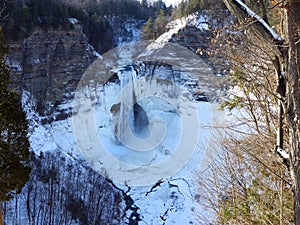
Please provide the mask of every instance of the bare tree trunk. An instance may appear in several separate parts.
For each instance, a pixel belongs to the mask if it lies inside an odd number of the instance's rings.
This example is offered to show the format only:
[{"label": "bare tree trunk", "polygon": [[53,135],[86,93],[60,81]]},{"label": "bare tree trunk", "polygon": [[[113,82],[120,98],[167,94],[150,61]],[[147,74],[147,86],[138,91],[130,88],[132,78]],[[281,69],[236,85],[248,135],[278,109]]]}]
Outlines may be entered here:
[{"label": "bare tree trunk", "polygon": [[293,137],[291,138],[292,146],[293,149],[297,150],[296,152],[292,151],[291,156],[291,170],[293,183],[294,201],[294,215],[295,225],[300,225],[300,174],[299,167],[300,169],[299,160],[299,152],[300,148],[299,139],[299,128],[298,131],[292,131],[293,133]]},{"label": "bare tree trunk", "polygon": [[289,125],[290,132],[290,136],[291,160],[290,159],[291,166],[291,174],[293,182],[294,202],[294,216],[296,225],[300,225],[300,159],[300,102],[299,79],[300,64],[299,66],[300,59],[299,55],[300,53],[300,49],[299,44],[295,45],[299,38],[300,20],[299,9],[300,11],[300,3],[292,0],[289,0],[287,7],[287,29],[289,49],[287,63],[288,61],[287,70],[288,70],[287,77],[288,81],[287,102],[287,118]]}]

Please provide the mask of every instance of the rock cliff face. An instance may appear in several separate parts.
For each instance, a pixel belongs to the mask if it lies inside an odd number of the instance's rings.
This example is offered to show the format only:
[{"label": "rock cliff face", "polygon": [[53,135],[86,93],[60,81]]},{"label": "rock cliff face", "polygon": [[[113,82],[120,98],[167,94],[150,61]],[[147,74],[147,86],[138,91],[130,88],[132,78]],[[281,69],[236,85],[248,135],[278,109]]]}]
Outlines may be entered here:
[{"label": "rock cliff face", "polygon": [[[216,46],[212,40],[215,38],[216,30],[214,29],[219,29],[225,26],[229,21],[226,20],[222,21],[217,21],[207,14],[207,12],[203,12],[203,14],[196,14],[192,15],[187,18],[188,21],[186,25],[173,34],[169,41],[172,43],[175,43],[187,48],[197,54],[210,66],[214,73],[220,76],[227,74],[228,68],[224,68],[224,64],[223,60],[214,54]],[[175,21],[168,24],[168,29],[172,29],[176,25]]]},{"label": "rock cliff face", "polygon": [[[69,100],[73,97],[78,83],[85,71],[99,55],[89,43],[88,39],[82,30],[81,23],[75,19],[70,19],[69,22],[73,25],[74,29],[64,30],[37,30],[32,35],[20,42],[10,44],[10,52],[8,55],[8,62],[11,66],[11,88],[15,89],[19,91],[26,90],[30,92],[36,102],[37,110],[40,114],[48,118],[48,123],[53,119],[62,119],[69,115],[71,111],[67,109],[59,109],[59,104]],[[200,25],[189,24],[172,36],[170,42],[176,43],[188,48],[201,55],[204,60],[207,59],[206,53],[211,47],[210,39],[212,38],[212,34],[210,30],[206,28],[208,22],[204,19],[199,18]],[[114,18],[108,18],[113,34],[114,46],[140,40],[140,30],[144,21],[129,19]]]},{"label": "rock cliff face", "polygon": [[173,35],[172,40],[171,38],[170,42],[176,43],[189,49],[204,57],[207,57],[207,51],[212,48],[211,41],[213,37],[213,35],[211,31],[210,30],[200,29],[194,26],[189,25],[184,28],[180,30],[177,34]]},{"label": "rock cliff face", "polygon": [[[23,90],[29,91],[36,102],[37,110],[41,115],[48,117],[48,123],[53,119],[64,119],[70,112],[70,110],[60,110],[57,106],[61,103],[69,100],[74,96],[74,92],[81,77],[90,64],[99,56],[92,46],[84,33],[80,22],[75,19],[69,19],[69,22],[73,25],[74,29],[70,30],[37,30],[30,36],[21,42],[15,43],[10,43],[10,51],[8,55],[8,62],[11,67],[11,82],[10,87],[20,92]],[[115,46],[125,42],[138,41],[140,34],[140,29],[144,21],[131,19],[109,18],[110,24],[113,29],[114,41]]]},{"label": "rock cliff face", "polygon": [[98,54],[88,42],[87,38],[79,28],[67,31],[61,30],[41,30],[37,31],[27,38],[21,43],[13,43],[10,47],[10,52],[8,56],[8,61],[11,66],[11,88],[18,90],[25,90],[29,91],[36,101],[37,111],[43,115],[50,115],[59,103],[69,100],[73,95],[79,81],[82,75],[91,63],[97,58]]}]

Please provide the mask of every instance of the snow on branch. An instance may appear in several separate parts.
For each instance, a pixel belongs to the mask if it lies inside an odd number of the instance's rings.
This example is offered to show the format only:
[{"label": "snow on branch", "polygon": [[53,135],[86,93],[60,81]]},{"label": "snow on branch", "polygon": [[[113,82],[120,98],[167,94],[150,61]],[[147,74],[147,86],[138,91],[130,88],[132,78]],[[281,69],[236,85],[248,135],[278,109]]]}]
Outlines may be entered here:
[{"label": "snow on branch", "polygon": [[273,38],[273,39],[278,41],[279,42],[283,42],[284,40],[281,36],[276,33],[268,24],[268,23],[254,12],[245,4],[240,0],[232,0],[237,4],[251,17],[255,18],[269,33]]},{"label": "snow on branch", "polygon": [[289,153],[288,153],[283,149],[278,146],[276,146],[276,151],[282,158],[287,160],[288,158],[289,160]]}]

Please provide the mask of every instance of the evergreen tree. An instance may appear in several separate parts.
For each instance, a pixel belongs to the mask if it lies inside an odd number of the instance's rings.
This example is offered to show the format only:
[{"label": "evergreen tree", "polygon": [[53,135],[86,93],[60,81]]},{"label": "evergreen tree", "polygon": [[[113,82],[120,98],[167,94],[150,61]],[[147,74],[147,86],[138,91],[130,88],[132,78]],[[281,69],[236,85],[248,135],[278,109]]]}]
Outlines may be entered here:
[{"label": "evergreen tree", "polygon": [[161,9],[158,16],[155,21],[155,28],[156,38],[165,32],[166,32],[166,28],[167,22],[165,15],[165,11]]},{"label": "evergreen tree", "polygon": [[183,1],[178,5],[177,9],[173,11],[173,17],[178,18],[180,18],[202,10],[209,10],[214,11],[220,9],[225,9],[225,6],[222,0],[189,0],[187,1]]},{"label": "evergreen tree", "polygon": [[150,17],[143,27],[142,30],[142,36],[144,40],[149,40],[158,38],[161,35],[165,32],[166,32],[167,18],[166,20],[165,11],[162,9],[161,9],[157,18],[153,21],[152,17]]},{"label": "evergreen tree", "polygon": [[155,38],[154,27],[154,22],[152,18],[152,17],[150,17],[145,24],[142,29],[142,38],[145,40],[150,40]]},{"label": "evergreen tree", "polygon": [[0,37],[0,202],[7,200],[15,193],[20,192],[25,183],[28,181],[29,175],[31,170],[29,164],[29,142],[27,136],[27,127],[28,125],[25,117],[25,113],[23,112],[21,107],[20,96],[15,92],[8,90],[9,80],[9,70],[5,60],[5,56],[8,50],[5,45],[3,36],[1,32]]}]

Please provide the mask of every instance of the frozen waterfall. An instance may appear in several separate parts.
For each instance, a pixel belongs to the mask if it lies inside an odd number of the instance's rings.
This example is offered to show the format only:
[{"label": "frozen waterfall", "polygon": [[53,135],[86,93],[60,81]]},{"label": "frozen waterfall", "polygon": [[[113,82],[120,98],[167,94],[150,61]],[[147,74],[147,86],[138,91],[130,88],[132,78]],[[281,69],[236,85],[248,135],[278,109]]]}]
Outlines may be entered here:
[{"label": "frozen waterfall", "polygon": [[[147,150],[157,147],[157,143],[161,143],[165,135],[167,125],[160,120],[156,119],[150,121],[149,116],[153,110],[158,110],[176,113],[176,109],[178,106],[177,100],[179,89],[174,81],[180,79],[174,79],[174,75],[170,66],[162,65],[156,70],[156,65],[150,65],[141,64],[137,65],[127,66],[117,71],[118,85],[117,92],[111,94],[116,97],[114,104],[109,108],[112,115],[112,125],[114,134],[120,143],[132,149]],[[111,84],[105,86],[106,90]]]},{"label": "frozen waterfall", "polygon": [[198,148],[199,132],[199,106],[193,95],[200,87],[196,80],[176,67],[165,63],[144,61],[139,61],[129,65],[110,70],[107,80],[103,82],[102,76],[97,76],[98,84],[96,79],[84,83],[77,95],[76,107],[79,111],[74,117],[74,126],[80,141],[79,143],[83,154],[87,161],[102,173],[104,168],[109,177],[121,183],[128,182],[134,185],[149,184],[162,178],[170,176],[183,167],[193,154],[194,150]]}]

